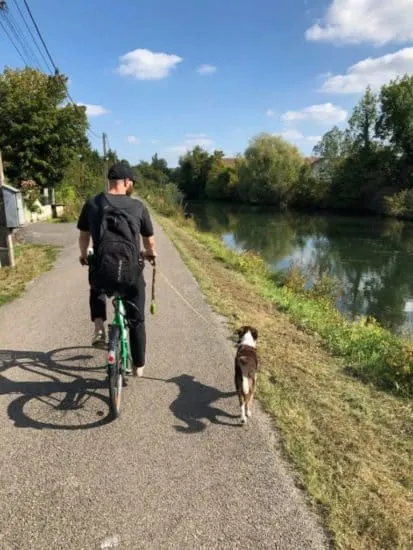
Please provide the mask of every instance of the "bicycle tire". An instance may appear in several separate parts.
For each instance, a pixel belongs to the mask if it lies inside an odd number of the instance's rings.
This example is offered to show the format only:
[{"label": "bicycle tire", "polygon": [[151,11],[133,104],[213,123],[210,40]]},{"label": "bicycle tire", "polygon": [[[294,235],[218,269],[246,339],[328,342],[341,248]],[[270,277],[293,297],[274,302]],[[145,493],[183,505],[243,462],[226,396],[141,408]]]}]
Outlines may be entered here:
[{"label": "bicycle tire", "polygon": [[111,324],[109,336],[109,356],[114,353],[114,359],[108,361],[109,390],[110,406],[112,415],[114,419],[118,418],[120,414],[121,402],[123,383],[123,376],[121,368],[121,344],[119,327]]}]

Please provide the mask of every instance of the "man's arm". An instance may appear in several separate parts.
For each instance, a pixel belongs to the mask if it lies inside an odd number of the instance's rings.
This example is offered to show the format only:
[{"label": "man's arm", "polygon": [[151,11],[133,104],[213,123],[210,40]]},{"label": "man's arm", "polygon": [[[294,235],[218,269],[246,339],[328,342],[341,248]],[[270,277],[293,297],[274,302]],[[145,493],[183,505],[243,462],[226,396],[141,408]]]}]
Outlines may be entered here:
[{"label": "man's arm", "polygon": [[145,255],[151,257],[156,257],[156,250],[155,252],[156,244],[153,226],[149,213],[146,207],[144,205],[143,211],[141,227],[141,231],[142,239],[145,250]]},{"label": "man's arm", "polygon": [[90,232],[88,231],[84,231],[80,230],[79,235],[79,243],[80,255],[80,259],[87,259],[87,253],[90,241]]},{"label": "man's arm", "polygon": [[155,252],[156,245],[155,238],[152,234],[152,236],[146,237],[144,236],[142,237],[143,243],[145,250],[145,255],[149,256],[156,257],[156,250]]},{"label": "man's arm", "polygon": [[87,253],[91,237],[89,228],[88,211],[88,206],[86,202],[83,207],[78,220],[77,227],[79,230],[79,238],[78,240],[80,252],[80,259],[81,264],[83,260],[87,260]]}]

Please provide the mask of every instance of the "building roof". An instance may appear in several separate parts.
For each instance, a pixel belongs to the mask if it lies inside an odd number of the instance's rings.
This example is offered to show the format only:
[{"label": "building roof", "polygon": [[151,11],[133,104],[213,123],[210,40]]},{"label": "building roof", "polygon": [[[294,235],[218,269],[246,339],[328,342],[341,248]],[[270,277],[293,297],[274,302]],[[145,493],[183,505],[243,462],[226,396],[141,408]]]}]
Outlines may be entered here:
[{"label": "building roof", "polygon": [[235,165],[236,159],[234,158],[223,158],[222,161],[225,166],[233,166]]},{"label": "building roof", "polygon": [[21,193],[21,190],[14,187],[9,184],[5,183],[1,186],[4,188],[15,193]]}]

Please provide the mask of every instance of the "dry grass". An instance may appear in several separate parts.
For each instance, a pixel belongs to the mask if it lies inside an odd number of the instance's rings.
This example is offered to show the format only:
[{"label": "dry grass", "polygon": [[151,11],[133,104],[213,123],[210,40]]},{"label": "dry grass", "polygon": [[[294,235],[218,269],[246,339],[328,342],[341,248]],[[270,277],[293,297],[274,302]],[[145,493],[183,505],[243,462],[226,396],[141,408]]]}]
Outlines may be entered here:
[{"label": "dry grass", "polygon": [[0,306],[12,300],[20,295],[25,290],[26,284],[43,272],[49,270],[52,266],[58,251],[57,247],[38,245],[19,244],[15,246],[15,254],[16,264],[15,268],[4,267],[0,269]]},{"label": "dry grass", "polygon": [[262,369],[259,381],[259,398],[280,431],[285,452],[295,466],[297,482],[305,488],[322,515],[335,547],[341,549],[407,550],[413,548],[413,408],[411,401],[380,391],[346,374],[344,361],[329,356],[315,335],[311,335],[297,328],[286,315],[277,311],[273,302],[257,293],[257,285],[246,281],[243,275],[232,270],[222,261],[217,261],[207,247],[201,244],[195,233],[186,231],[169,220],[162,218],[161,222],[199,283],[210,304],[235,327],[245,322],[256,325],[261,334],[259,350],[262,361]]}]

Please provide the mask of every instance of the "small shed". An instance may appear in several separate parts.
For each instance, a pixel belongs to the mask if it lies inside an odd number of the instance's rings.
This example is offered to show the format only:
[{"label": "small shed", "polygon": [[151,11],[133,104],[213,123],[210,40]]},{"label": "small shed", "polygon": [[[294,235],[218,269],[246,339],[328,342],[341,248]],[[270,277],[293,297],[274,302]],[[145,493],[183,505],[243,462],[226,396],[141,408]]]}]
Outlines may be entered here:
[{"label": "small shed", "polygon": [[23,199],[22,194],[20,190],[15,188],[8,184],[3,184],[1,187],[3,194],[5,208],[7,227],[10,229],[18,228],[25,224],[25,219]]}]

